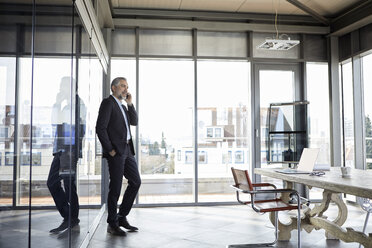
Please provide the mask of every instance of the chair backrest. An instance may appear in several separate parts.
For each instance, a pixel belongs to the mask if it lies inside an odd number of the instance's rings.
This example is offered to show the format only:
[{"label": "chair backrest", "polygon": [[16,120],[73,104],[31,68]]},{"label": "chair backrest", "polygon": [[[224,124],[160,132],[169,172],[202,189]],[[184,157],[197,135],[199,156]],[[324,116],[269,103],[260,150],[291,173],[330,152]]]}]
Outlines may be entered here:
[{"label": "chair backrest", "polygon": [[250,179],[248,171],[246,170],[234,169],[236,168],[231,167],[231,168],[235,183],[235,187],[240,188],[238,189],[253,191],[253,186]]}]

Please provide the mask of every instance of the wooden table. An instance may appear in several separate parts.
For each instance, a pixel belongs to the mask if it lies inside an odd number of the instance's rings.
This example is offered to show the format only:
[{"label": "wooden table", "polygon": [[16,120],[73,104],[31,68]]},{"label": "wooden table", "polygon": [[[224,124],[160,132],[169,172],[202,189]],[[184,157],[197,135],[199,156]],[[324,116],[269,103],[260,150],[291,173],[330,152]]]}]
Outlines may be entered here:
[{"label": "wooden table", "polygon": [[[254,173],[269,177],[284,180],[286,188],[293,189],[294,183],[300,183],[305,185],[310,188],[314,187],[323,189],[323,198],[321,204],[316,204],[313,208],[305,207],[301,222],[301,228],[310,233],[312,230],[325,229],[327,239],[340,239],[346,242],[357,242],[367,247],[372,247],[372,232],[368,235],[350,228],[345,229],[341,227],[345,222],[347,218],[347,207],[343,200],[340,193],[344,193],[361,197],[372,199],[372,171],[352,169],[351,174],[351,178],[341,178],[341,171],[339,167],[332,167],[330,171],[326,171],[325,176],[312,176],[301,174],[285,174],[277,172],[273,169],[265,168],[256,168]],[[297,228],[296,217],[291,217],[292,222],[288,223],[283,223],[279,221],[279,240],[289,240],[291,236],[290,231]],[[334,220],[330,220],[323,214],[328,208],[331,201],[337,205],[338,209],[338,215]],[[282,195],[283,200],[289,200],[289,195]],[[270,213],[270,220],[274,224],[274,215]]]}]

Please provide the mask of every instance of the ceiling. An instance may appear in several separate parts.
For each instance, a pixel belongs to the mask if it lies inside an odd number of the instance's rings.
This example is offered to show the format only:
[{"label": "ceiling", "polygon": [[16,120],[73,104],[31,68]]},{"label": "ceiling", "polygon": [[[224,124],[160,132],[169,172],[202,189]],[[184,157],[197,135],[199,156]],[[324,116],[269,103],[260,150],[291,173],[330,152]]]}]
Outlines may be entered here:
[{"label": "ceiling", "polygon": [[[329,27],[332,35],[341,35],[366,25],[372,23],[372,0],[83,0],[90,1],[95,5],[101,27],[109,27],[114,28],[119,21],[134,22],[138,27],[147,26],[155,19],[158,21],[169,19],[194,21],[207,21],[238,22],[245,24],[261,23],[262,24],[272,24],[274,13],[278,14],[278,21],[283,25],[296,25],[301,29],[302,25]],[[54,11],[58,14],[63,13],[57,11],[58,7],[63,8],[72,4],[72,0],[35,0],[36,4],[44,7],[39,7],[38,12]],[[9,8],[15,13],[21,13],[21,10],[26,8],[17,6],[19,3],[24,6],[32,4],[33,0],[0,0],[1,7]],[[64,8],[66,13],[70,13],[68,9]],[[176,27],[184,25],[181,23]],[[141,21],[146,23],[141,25]]]},{"label": "ceiling", "polygon": [[[273,14],[277,11],[278,14],[294,15],[309,15],[308,13],[295,6],[295,5],[286,0],[106,0],[109,1],[113,9],[119,9],[123,8],[128,9],[168,10],[177,11],[198,11],[219,12],[242,13],[254,13]],[[368,0],[293,0],[305,6],[321,16],[328,18],[333,18],[361,4],[370,1]],[[71,5],[72,0],[36,0],[36,4],[47,5]],[[33,0],[0,0],[0,3],[17,4],[31,4]],[[105,0],[92,0],[93,2],[98,1],[107,1]]]},{"label": "ceiling", "polygon": [[[258,13],[273,14],[277,10],[278,14],[301,15],[309,15],[307,13],[285,0],[110,0],[113,8],[150,9],[170,10],[193,11],[231,12],[232,13]],[[366,2],[366,0],[299,0],[297,1],[324,17],[333,18],[361,3]]]}]

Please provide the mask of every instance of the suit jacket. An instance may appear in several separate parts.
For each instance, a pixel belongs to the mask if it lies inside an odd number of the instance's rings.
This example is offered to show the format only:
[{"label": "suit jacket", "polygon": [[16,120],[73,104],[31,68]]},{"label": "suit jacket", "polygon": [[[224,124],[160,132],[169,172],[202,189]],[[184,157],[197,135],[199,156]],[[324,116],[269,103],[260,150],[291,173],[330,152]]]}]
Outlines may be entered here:
[{"label": "suit jacket", "polygon": [[[121,111],[119,106],[116,101],[112,95],[108,96],[110,97],[104,99],[101,103],[97,120],[96,125],[96,132],[99,139],[101,143],[103,150],[103,157],[108,157],[110,151],[114,150],[120,155],[124,154],[126,146],[125,146],[127,139],[127,130],[124,118]],[[138,116],[136,111],[133,105],[131,106],[128,105],[128,110],[124,109],[127,117],[128,122],[128,126],[132,125],[136,126],[138,123]],[[135,153],[133,144],[131,140],[129,146],[134,156]]]}]

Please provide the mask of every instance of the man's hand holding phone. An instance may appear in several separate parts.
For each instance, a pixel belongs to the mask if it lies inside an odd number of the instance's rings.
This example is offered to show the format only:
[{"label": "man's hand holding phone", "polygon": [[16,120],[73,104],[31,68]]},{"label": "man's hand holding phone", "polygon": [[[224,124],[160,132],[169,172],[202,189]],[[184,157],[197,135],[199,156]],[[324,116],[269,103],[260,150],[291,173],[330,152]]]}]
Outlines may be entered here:
[{"label": "man's hand holding phone", "polygon": [[132,105],[132,95],[128,92],[125,98],[124,99],[127,103],[128,105]]}]

